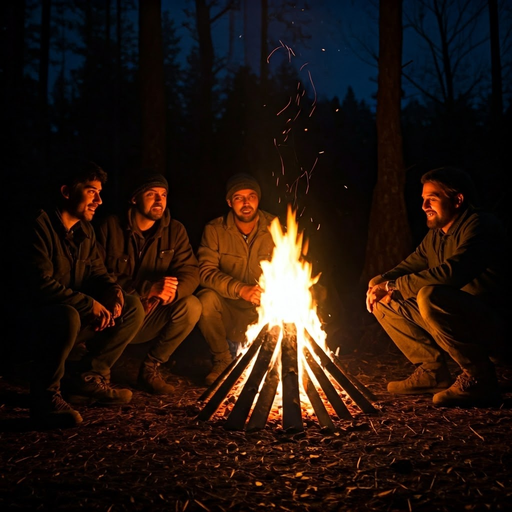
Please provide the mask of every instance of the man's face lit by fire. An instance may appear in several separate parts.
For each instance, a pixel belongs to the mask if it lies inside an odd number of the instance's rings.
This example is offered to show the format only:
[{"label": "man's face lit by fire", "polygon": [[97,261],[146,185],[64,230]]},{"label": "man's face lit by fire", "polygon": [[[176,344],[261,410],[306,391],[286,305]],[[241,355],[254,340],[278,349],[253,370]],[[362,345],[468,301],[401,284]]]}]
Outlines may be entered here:
[{"label": "man's face lit by fire", "polygon": [[242,189],[233,194],[231,200],[227,200],[228,205],[231,207],[235,216],[240,222],[249,223],[253,221],[257,217],[257,213],[259,204],[259,199],[256,191],[249,189]]},{"label": "man's face lit by fire", "polygon": [[163,187],[151,187],[140,193],[133,199],[133,201],[139,213],[148,220],[156,221],[162,218],[166,208],[168,191]]},{"label": "man's face lit by fire", "polygon": [[92,221],[97,208],[102,204],[102,200],[100,196],[102,189],[102,185],[100,181],[94,180],[81,183],[72,188],[64,185],[61,189],[62,194],[67,200],[66,204],[64,208],[70,216],[78,220],[88,221]]},{"label": "man's face lit by fire", "polygon": [[441,229],[446,233],[460,213],[460,207],[463,201],[463,195],[459,193],[454,196],[449,196],[443,188],[438,183],[432,182],[426,182],[423,186],[423,191],[422,195],[423,201],[422,208],[427,217],[427,225],[429,229]]}]

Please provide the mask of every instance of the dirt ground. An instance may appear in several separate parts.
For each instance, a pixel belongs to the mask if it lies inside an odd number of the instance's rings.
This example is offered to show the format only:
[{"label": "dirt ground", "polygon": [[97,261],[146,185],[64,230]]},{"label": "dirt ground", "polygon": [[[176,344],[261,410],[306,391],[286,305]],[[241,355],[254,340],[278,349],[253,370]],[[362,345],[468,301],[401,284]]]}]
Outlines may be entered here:
[{"label": "dirt ground", "polygon": [[[170,365],[168,378],[176,387],[176,393],[169,397],[152,396],[135,390],[132,402],[126,406],[78,408],[85,421],[75,429],[35,431],[28,420],[28,364],[4,367],[0,381],[0,511],[32,510],[157,511],[369,511],[477,511],[512,510],[512,368],[497,367],[504,400],[500,409],[435,409],[429,396],[395,397],[386,393],[386,381],[406,377],[413,369],[393,346],[382,340],[363,345],[341,358],[347,368],[374,396],[375,414],[364,414],[351,402],[352,420],[334,419],[335,432],[322,431],[313,417],[305,417],[305,431],[296,434],[283,431],[278,417],[270,420],[262,431],[226,431],[222,415],[203,422],[195,418],[204,405],[197,400],[206,389],[200,384],[210,365],[202,350],[189,346],[178,352]],[[129,349],[115,367],[114,378],[121,384],[133,385],[141,354]]]}]

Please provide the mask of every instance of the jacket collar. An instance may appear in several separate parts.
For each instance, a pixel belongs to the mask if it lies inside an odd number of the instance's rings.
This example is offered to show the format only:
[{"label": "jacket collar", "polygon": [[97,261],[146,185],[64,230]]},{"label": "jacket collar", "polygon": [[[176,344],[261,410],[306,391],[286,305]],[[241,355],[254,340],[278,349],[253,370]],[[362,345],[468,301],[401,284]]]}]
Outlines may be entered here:
[{"label": "jacket collar", "polygon": [[[169,209],[167,207],[163,216],[159,221],[156,221],[156,229],[154,237],[156,238],[160,238],[164,229],[170,225],[171,218]],[[139,236],[143,236],[134,219],[135,209],[134,207],[128,209],[127,216],[127,224],[128,230],[132,232],[137,234]]]}]

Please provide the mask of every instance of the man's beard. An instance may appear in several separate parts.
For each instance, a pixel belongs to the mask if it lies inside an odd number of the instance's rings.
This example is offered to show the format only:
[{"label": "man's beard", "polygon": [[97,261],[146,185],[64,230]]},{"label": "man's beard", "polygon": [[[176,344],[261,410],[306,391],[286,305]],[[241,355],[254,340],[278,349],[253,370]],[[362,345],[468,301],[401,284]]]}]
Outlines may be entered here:
[{"label": "man's beard", "polygon": [[258,213],[255,209],[251,214],[247,214],[247,215],[235,213],[236,218],[240,221],[245,223],[249,223],[253,221],[257,216]]},{"label": "man's beard", "polygon": [[431,218],[427,218],[426,224],[429,229],[440,229],[444,227],[448,222],[448,219],[445,218],[436,214],[435,216]]},{"label": "man's beard", "polygon": [[163,217],[165,210],[163,206],[161,210],[153,210],[154,206],[147,211],[142,211],[142,209],[139,209],[140,213],[146,218],[149,220],[155,221],[159,220]]}]

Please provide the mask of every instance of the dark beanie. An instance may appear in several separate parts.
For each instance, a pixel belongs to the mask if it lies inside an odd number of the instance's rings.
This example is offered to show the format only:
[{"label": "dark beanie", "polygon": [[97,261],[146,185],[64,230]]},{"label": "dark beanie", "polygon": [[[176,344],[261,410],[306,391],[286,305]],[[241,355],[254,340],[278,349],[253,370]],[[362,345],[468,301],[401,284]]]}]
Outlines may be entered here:
[{"label": "dark beanie", "polygon": [[240,190],[247,189],[254,190],[257,194],[259,199],[261,199],[261,191],[260,186],[254,177],[248,174],[244,173],[240,173],[234,175],[228,179],[226,186],[226,200],[230,200],[235,193]]},{"label": "dark beanie", "polygon": [[169,188],[168,183],[165,177],[161,174],[154,171],[148,170],[143,170],[138,173],[134,178],[132,182],[131,188],[130,197],[133,197],[149,188],[154,187],[160,187],[165,188],[168,192]]}]

